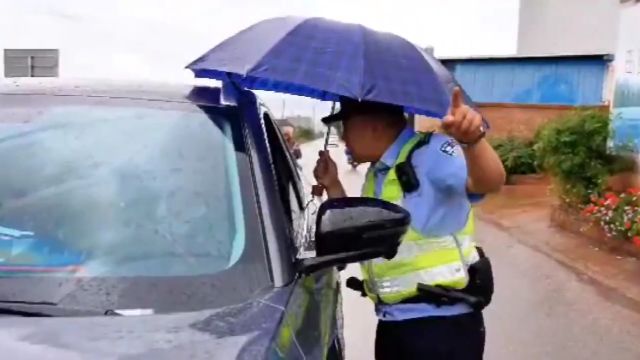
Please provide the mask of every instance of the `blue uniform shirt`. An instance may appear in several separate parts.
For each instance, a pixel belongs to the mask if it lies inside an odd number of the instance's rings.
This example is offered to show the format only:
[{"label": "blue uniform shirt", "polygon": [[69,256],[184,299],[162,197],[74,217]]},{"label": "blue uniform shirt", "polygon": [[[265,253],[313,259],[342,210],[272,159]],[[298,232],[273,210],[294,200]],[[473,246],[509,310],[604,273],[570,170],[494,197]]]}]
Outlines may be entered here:
[{"label": "blue uniform shirt", "polygon": [[[467,170],[465,158],[459,145],[452,139],[446,135],[434,133],[429,143],[415,151],[412,158],[412,164],[420,182],[420,188],[413,193],[405,195],[403,205],[411,214],[411,226],[427,236],[442,236],[457,232],[465,226],[472,202],[480,200],[483,195],[467,193]],[[376,305],[376,313],[381,320],[402,320],[432,316],[448,316],[472,312],[471,308],[465,304],[438,307],[425,303],[411,304]],[[390,168],[396,161],[402,148],[416,133],[408,127],[403,131],[378,162],[369,169],[374,175],[376,197],[380,194],[384,180]]]}]

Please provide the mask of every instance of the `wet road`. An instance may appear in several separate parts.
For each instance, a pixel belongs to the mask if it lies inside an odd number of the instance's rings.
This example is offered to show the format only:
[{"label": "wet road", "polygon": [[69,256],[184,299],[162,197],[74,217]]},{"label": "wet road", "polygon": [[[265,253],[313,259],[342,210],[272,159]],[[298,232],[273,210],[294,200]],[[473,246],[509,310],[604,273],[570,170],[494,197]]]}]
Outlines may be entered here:
[{"label": "wet road", "polygon": [[[640,360],[640,314],[637,304],[623,303],[549,258],[513,240],[510,235],[489,224],[479,221],[477,226],[479,242],[484,246],[492,260],[496,278],[496,291],[493,303],[485,312],[487,331],[487,347],[484,359],[511,360],[540,360],[544,359],[579,360],[585,359]],[[346,348],[347,360],[373,359],[373,349],[376,321],[371,303],[348,289],[343,289]],[[358,195],[366,166],[353,170],[347,165],[342,148],[331,149],[332,156],[338,164],[341,178],[349,195]],[[312,179],[310,173],[322,142],[315,142],[303,146],[304,157],[302,162],[307,179]],[[359,276],[359,267],[351,265],[342,274],[344,280],[349,276]]]}]

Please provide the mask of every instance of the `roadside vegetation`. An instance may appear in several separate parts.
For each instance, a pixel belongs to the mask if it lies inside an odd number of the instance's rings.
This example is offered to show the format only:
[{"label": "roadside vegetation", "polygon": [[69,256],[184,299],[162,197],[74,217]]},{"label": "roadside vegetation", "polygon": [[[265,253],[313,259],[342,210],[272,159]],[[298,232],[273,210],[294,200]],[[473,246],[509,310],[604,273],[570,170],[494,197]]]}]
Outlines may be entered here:
[{"label": "roadside vegetation", "polygon": [[566,115],[541,127],[536,135],[535,144],[536,161],[537,167],[552,176],[555,181],[555,185],[563,201],[572,206],[582,206],[588,204],[593,196],[601,196],[607,189],[609,179],[616,174],[635,171],[635,159],[629,156],[619,155],[608,150],[607,143],[610,132],[610,121],[609,114],[601,111],[589,110],[579,110]]},{"label": "roadside vegetation", "polygon": [[553,190],[557,195],[566,211],[579,214],[588,222],[601,228],[607,237],[635,244],[640,247],[640,189],[638,183],[636,156],[627,156],[624,148],[613,149],[607,146],[610,135],[610,114],[595,110],[576,110],[540,127],[532,140],[526,140],[510,137],[491,140],[492,144],[501,158],[509,175],[543,173],[551,177]]},{"label": "roadside vegetation", "polygon": [[538,173],[536,166],[536,156],[534,150],[534,141],[521,139],[514,137],[507,137],[505,138],[499,138],[491,140],[491,144],[501,159],[508,175],[526,175]]},{"label": "roadside vegetation", "polygon": [[314,132],[314,130],[309,128],[303,127],[299,127],[297,128],[296,129],[296,139],[299,143],[303,143],[311,141],[318,139],[322,137],[322,132]]}]

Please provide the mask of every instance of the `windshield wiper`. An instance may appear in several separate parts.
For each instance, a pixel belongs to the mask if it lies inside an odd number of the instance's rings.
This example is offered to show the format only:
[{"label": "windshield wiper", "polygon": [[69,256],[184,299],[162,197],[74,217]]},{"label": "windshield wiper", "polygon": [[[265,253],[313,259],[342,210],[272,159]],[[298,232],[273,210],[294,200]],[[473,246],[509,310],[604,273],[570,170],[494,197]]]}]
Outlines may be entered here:
[{"label": "windshield wiper", "polygon": [[51,302],[10,301],[0,301],[0,315],[10,315],[28,317],[66,317],[89,316],[120,316],[120,314],[113,310],[104,310],[67,307]]}]

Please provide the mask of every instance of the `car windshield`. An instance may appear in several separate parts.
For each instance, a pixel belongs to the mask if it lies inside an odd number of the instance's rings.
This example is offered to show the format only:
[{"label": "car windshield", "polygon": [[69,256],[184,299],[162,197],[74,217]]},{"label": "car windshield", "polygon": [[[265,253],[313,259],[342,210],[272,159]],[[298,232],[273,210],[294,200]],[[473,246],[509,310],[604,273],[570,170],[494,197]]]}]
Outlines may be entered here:
[{"label": "car windshield", "polygon": [[[215,302],[197,304],[195,294],[204,292],[197,282],[206,279],[232,284],[231,292],[244,292],[237,289],[238,276],[244,276],[249,294],[253,283],[265,284],[266,279],[250,270],[229,271],[235,267],[241,267],[247,244],[247,222],[239,170],[240,159],[246,156],[237,147],[240,126],[229,120],[231,112],[208,110],[191,104],[124,99],[92,100],[80,97],[22,96],[4,96],[0,110],[0,163],[5,164],[0,179],[0,300],[25,301],[72,302],[75,306],[148,307],[180,310],[179,301],[171,300],[169,305],[155,298],[163,293],[183,290],[182,296],[189,295],[193,303],[185,302],[183,307],[202,308]],[[231,302],[238,294],[224,295],[224,287],[214,290],[220,304]],[[113,295],[104,294],[114,287],[119,290]],[[41,286],[37,289],[28,288],[35,281]],[[251,260],[247,266],[255,268],[255,261]]]}]

